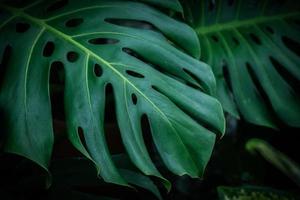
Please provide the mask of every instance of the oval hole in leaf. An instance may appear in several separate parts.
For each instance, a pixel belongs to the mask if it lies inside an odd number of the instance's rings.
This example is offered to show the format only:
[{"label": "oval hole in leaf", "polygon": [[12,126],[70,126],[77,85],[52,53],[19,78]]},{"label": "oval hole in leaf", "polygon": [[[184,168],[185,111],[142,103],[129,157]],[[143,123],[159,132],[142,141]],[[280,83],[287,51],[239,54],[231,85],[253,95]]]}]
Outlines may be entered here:
[{"label": "oval hole in leaf", "polygon": [[218,42],[219,40],[217,36],[214,35],[212,36],[211,37],[213,41]]},{"label": "oval hole in leaf", "polygon": [[64,84],[65,76],[64,67],[62,62],[56,61],[52,63],[51,62],[50,70],[49,85],[49,89],[51,105],[52,120],[53,126],[53,132],[56,134],[65,134],[67,130],[66,129],[64,102],[64,92],[65,82]]},{"label": "oval hole in leaf", "polygon": [[105,87],[105,103],[104,124],[105,136],[108,148],[110,153],[113,154],[117,154],[121,153],[126,152],[125,148],[122,141],[121,136],[120,129],[118,125],[116,107],[116,102],[115,98],[113,85],[109,82]]},{"label": "oval hole in leaf", "polygon": [[269,58],[272,64],[277,71],[285,80],[297,93],[300,93],[300,81],[291,73],[281,64],[278,60],[271,56],[269,56]]},{"label": "oval hole in leaf", "polygon": [[222,69],[223,75],[223,76],[227,85],[229,90],[232,92],[233,92],[231,83],[230,74],[228,68],[227,62],[224,60],[223,61]]},{"label": "oval hole in leaf", "polygon": [[102,67],[98,64],[95,64],[94,67],[94,72],[97,77],[101,77],[103,73]]},{"label": "oval hole in leaf", "polygon": [[[149,152],[150,159],[153,161],[157,161],[159,163],[164,163],[157,149],[153,140],[153,136],[151,132],[152,131],[151,128],[150,121],[146,113],[141,116],[141,125],[143,138],[147,151],[148,152]],[[163,168],[166,166],[162,165],[161,167]]]},{"label": "oval hole in leaf", "polygon": [[151,30],[157,30],[157,28],[155,26],[148,22],[140,20],[126,19],[110,18],[106,18],[105,21],[111,24],[117,25],[120,26],[134,28],[138,29]]},{"label": "oval hole in leaf", "polygon": [[16,24],[16,32],[21,33],[23,33],[27,31],[30,27],[31,26],[27,23],[19,22],[17,23]]},{"label": "oval hole in leaf", "polygon": [[190,71],[184,68],[183,67],[183,71],[187,74],[200,85],[197,86],[200,87],[202,90],[203,91],[202,85],[203,86],[204,85],[202,80],[201,80],[194,74]]},{"label": "oval hole in leaf", "polygon": [[51,80],[50,84],[59,84],[63,85],[65,80],[64,79],[65,77],[64,72],[65,74],[64,69],[64,64],[62,62],[58,61],[54,61],[53,63],[52,61],[50,68],[51,68],[50,73],[50,80]]},{"label": "oval hole in leaf", "polygon": [[132,102],[135,106],[137,103],[137,97],[133,92],[131,95]]},{"label": "oval hole in leaf", "polygon": [[53,11],[57,10],[61,8],[62,8],[68,4],[68,0],[60,0],[56,1],[49,6],[47,7],[46,11],[50,12]]},{"label": "oval hole in leaf", "polygon": [[286,36],[282,36],[282,40],[286,47],[297,55],[300,56],[300,44],[296,41]]},{"label": "oval hole in leaf", "polygon": [[124,47],[123,46],[122,51],[130,55],[139,59],[140,55],[139,57],[139,54],[138,54],[133,50],[129,48]]},{"label": "oval hole in leaf", "polygon": [[[194,84],[186,81],[186,82],[183,83],[190,87],[197,90],[203,91],[203,89],[197,85]],[[180,80],[179,79],[179,81],[180,81]]]},{"label": "oval hole in leaf", "polygon": [[43,56],[45,57],[49,57],[53,54],[55,47],[54,43],[52,41],[48,41],[44,47],[43,52]]},{"label": "oval hole in leaf", "polygon": [[145,63],[151,66],[153,66],[152,64],[148,62],[145,58],[135,51],[129,48],[125,47],[123,47],[122,50],[124,52],[131,56],[136,58]]},{"label": "oval hole in leaf", "polygon": [[266,26],[265,28],[269,33],[274,34],[274,31],[270,26]]},{"label": "oval hole in leaf", "polygon": [[239,45],[239,42],[237,38],[235,37],[232,38],[232,39],[235,44],[238,45]]},{"label": "oval hole in leaf", "polygon": [[254,43],[255,43],[259,45],[263,44],[261,42],[261,41],[258,36],[252,33],[250,33],[250,37]]},{"label": "oval hole in leaf", "polygon": [[88,149],[84,135],[84,131],[82,127],[79,126],[77,129],[77,132],[81,142],[87,152],[89,152]]},{"label": "oval hole in leaf", "polygon": [[255,73],[255,72],[252,67],[252,65],[248,62],[245,63],[246,67],[246,68],[255,87],[257,92],[257,95],[260,96],[262,101],[267,108],[270,112],[270,116],[272,116],[272,117],[275,122],[275,123],[279,124],[280,122],[278,119],[277,115],[272,106],[270,99],[269,99],[267,94],[263,88],[258,78]]},{"label": "oval hole in leaf", "polygon": [[[245,63],[245,64],[248,72],[250,76],[253,83],[254,83],[256,90],[257,88],[257,93],[260,94],[260,95],[266,104],[266,105],[269,109],[273,111],[273,109],[269,100],[268,96],[261,85],[259,80],[255,73],[255,72],[252,67],[252,65],[248,62]],[[276,116],[275,113],[274,116]]]},{"label": "oval hole in leaf", "polygon": [[68,20],[65,24],[66,26],[71,28],[76,27],[83,23],[84,20],[81,18],[75,18]]},{"label": "oval hole in leaf", "polygon": [[144,78],[144,75],[141,74],[131,70],[126,70],[126,73],[131,76],[138,78]]},{"label": "oval hole in leaf", "polygon": [[79,54],[77,52],[71,51],[67,53],[67,60],[70,62],[76,62],[78,60],[79,56]]},{"label": "oval hole in leaf", "polygon": [[95,39],[90,39],[88,42],[91,44],[98,45],[113,44],[115,44],[119,42],[119,40],[110,38],[93,38]]}]

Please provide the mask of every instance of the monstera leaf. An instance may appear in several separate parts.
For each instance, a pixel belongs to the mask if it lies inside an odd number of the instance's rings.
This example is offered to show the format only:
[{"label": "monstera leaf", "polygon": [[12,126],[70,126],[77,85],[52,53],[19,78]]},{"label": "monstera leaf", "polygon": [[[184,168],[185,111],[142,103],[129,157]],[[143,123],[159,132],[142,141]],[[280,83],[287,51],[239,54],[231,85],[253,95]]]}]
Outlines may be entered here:
[{"label": "monstera leaf", "polygon": [[260,125],[271,127],[276,127],[275,123],[280,121],[291,126],[300,127],[300,100],[299,96],[300,64],[300,28],[299,24],[300,14],[299,10],[300,4],[293,1],[280,1],[266,0],[262,1],[254,0],[226,0],[222,1],[204,0],[190,0],[186,1],[182,1],[185,9],[185,18],[194,28],[199,36],[201,48],[201,59],[211,65],[216,76],[217,88],[217,97],[221,102],[224,110],[238,118],[241,116],[249,122]]},{"label": "monstera leaf", "polygon": [[[52,69],[63,69],[64,91],[64,108],[68,137],[74,146],[95,164],[99,173],[105,181],[122,185],[129,185],[119,172],[118,167],[112,160],[104,133],[104,117],[108,90],[112,91],[115,102],[117,121],[121,134],[122,141],[132,163],[144,174],[159,177],[168,188],[168,183],[161,175],[151,160],[143,138],[142,119],[146,119],[151,129],[151,136],[159,154],[167,168],[174,173],[180,175],[187,174],[193,177],[201,176],[211,154],[216,136],[224,134],[224,119],[220,103],[213,96],[216,90],[214,76],[209,66],[188,55],[199,57],[199,45],[196,34],[185,24],[178,22],[149,6],[136,2],[96,0],[91,1],[71,0],[62,0],[54,2],[43,1],[15,3],[11,1],[1,4],[0,48],[2,76],[0,96],[0,104],[5,126],[4,130],[7,136],[5,147],[6,151],[22,155],[34,161],[47,170],[54,140],[51,110],[51,101],[49,97],[49,74]],[[180,4],[175,1],[164,1],[146,0],[153,5],[180,11]]]}]

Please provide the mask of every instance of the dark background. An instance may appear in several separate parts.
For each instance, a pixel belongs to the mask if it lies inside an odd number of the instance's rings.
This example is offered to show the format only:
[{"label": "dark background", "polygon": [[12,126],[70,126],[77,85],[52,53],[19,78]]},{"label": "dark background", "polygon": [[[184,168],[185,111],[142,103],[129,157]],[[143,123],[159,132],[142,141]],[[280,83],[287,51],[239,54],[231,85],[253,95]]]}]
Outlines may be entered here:
[{"label": "dark background", "polygon": [[[274,130],[249,124],[242,120],[238,121],[227,115],[227,131],[225,136],[220,140],[216,142],[215,148],[211,159],[207,167],[205,175],[202,179],[192,179],[186,176],[181,177],[173,175],[166,170],[156,153],[151,140],[145,135],[149,151],[152,151],[154,161],[164,175],[171,181],[173,186],[169,194],[154,180],[160,188],[162,195],[165,199],[218,199],[216,187],[220,186],[244,186],[251,185],[269,187],[294,193],[299,192],[296,184],[280,171],[258,154],[251,154],[245,150],[245,143],[252,138],[260,138],[268,141],[271,145],[285,154],[298,163],[300,163],[299,156],[299,129],[292,128],[281,126],[279,131]],[[138,192],[110,184],[106,184],[101,180],[96,178],[96,170],[89,161],[83,160],[75,161],[70,158],[81,156],[72,146],[68,141],[64,133],[65,129],[63,120],[55,119],[55,144],[50,169],[52,176],[52,186],[47,190],[45,189],[46,173],[40,167],[28,160],[13,154],[1,153],[0,158],[0,199],[103,199],[103,197],[111,197],[114,199],[156,199],[149,191],[138,188]],[[111,132],[107,138],[112,154],[118,154],[123,151],[118,128],[115,124],[114,108],[115,107],[107,105],[110,114],[106,114],[106,132]],[[1,140],[1,144],[3,144],[4,135],[2,133]],[[54,116],[61,118],[57,112]]]}]

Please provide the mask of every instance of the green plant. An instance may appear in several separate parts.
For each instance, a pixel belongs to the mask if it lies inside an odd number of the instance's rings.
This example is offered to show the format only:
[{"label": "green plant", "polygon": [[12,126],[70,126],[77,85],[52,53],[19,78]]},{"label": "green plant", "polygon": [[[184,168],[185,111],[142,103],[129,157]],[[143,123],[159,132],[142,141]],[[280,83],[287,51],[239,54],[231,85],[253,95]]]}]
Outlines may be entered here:
[{"label": "green plant", "polygon": [[217,86],[217,97],[221,102],[224,110],[238,118],[241,116],[247,121],[256,124],[276,128],[278,125],[279,120],[290,126],[300,127],[300,105],[299,90],[300,70],[299,66],[300,62],[300,36],[300,29],[299,24],[300,14],[299,10],[300,4],[292,0],[280,1],[266,1],[226,0],[222,1],[202,0],[188,0],[183,2],[185,13],[185,19],[196,31],[200,41],[201,47],[201,60],[212,66],[216,78]]},{"label": "green plant", "polygon": [[259,153],[269,162],[281,171],[297,184],[299,187],[300,185],[300,168],[298,164],[294,161],[292,160],[286,155],[279,151],[273,147],[267,142],[263,140],[255,138],[249,140],[246,144],[246,148],[251,154]]},{"label": "green plant", "polygon": [[[169,190],[169,182],[161,175],[151,160],[143,139],[141,123],[141,118],[146,118],[149,122],[154,143],[167,168],[174,173],[180,175],[187,174],[193,177],[201,176],[208,161],[217,135],[221,137],[224,132],[224,119],[221,106],[215,98],[215,79],[209,66],[196,60],[199,56],[199,45],[196,35],[190,27],[173,19],[149,6],[136,2],[98,0],[92,1],[70,0],[52,1],[21,1],[16,4],[12,1],[1,4],[0,47],[2,77],[1,81],[0,102],[1,114],[5,121],[3,130],[6,135],[5,151],[28,157],[47,170],[52,150],[54,138],[51,111],[50,91],[56,88],[64,90],[64,107],[68,137],[74,146],[95,164],[100,175],[107,182],[128,186],[127,182],[119,172],[118,168],[112,160],[104,135],[104,114],[108,88],[113,89],[112,94],[115,100],[117,119],[125,149],[134,165],[145,174],[158,177]],[[176,1],[163,1],[147,0],[147,2],[166,9],[181,11],[180,4]],[[54,69],[59,71],[55,85],[49,85],[50,73]]]}]

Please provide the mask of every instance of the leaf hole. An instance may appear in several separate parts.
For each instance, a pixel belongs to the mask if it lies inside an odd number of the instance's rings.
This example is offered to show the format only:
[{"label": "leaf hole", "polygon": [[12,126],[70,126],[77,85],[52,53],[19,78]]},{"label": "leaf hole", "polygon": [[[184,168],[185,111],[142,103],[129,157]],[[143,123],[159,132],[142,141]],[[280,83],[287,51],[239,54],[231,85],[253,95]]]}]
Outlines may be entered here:
[{"label": "leaf hole", "polygon": [[97,77],[101,77],[103,73],[102,67],[98,64],[95,64],[94,67],[94,72]]},{"label": "leaf hole", "polygon": [[250,37],[254,43],[255,43],[259,45],[263,44],[261,42],[261,41],[258,36],[252,33],[250,33]]},{"label": "leaf hole", "polygon": [[300,56],[300,44],[296,41],[286,36],[282,36],[282,40],[286,47],[297,55]]},{"label": "leaf hole", "polygon": [[222,66],[222,70],[223,76],[228,87],[228,88],[232,93],[232,90],[233,92],[231,83],[230,74],[228,68],[228,66],[226,60],[223,60],[222,63],[223,63]]},{"label": "leaf hole", "polygon": [[[199,86],[194,84],[187,81],[186,81],[183,83],[190,87],[194,89],[199,90],[203,92],[204,92],[202,88]],[[180,81],[180,80],[179,79],[179,81]]]},{"label": "leaf hole", "polygon": [[148,64],[151,65],[151,63],[150,63],[143,57],[135,51],[129,48],[125,47],[123,47],[122,50],[124,52],[131,56],[136,58],[142,61],[143,62]]},{"label": "leaf hole", "polygon": [[269,27],[271,26],[266,26],[265,28],[267,31],[268,32],[272,34],[274,34],[274,32],[273,28]]},{"label": "leaf hole", "polygon": [[108,146],[109,152],[113,154],[117,154],[126,152],[121,138],[120,128],[119,128],[117,120],[116,103],[114,92],[114,89],[111,83],[108,83],[105,87],[105,105],[104,122],[104,126],[106,141]]},{"label": "leaf hole", "polygon": [[133,92],[131,95],[132,102],[135,106],[137,103],[137,97]]},{"label": "leaf hole", "polygon": [[20,33],[24,33],[25,32],[30,28],[30,25],[28,23],[19,22],[17,23],[16,24],[16,25],[15,29],[16,27],[16,32]]},{"label": "leaf hole", "polygon": [[157,31],[157,28],[152,24],[148,22],[140,20],[126,19],[108,18],[106,18],[105,21],[111,24],[112,24],[125,27],[133,28],[138,29],[149,30],[153,30]]},{"label": "leaf hole", "polygon": [[[245,63],[245,64],[248,72],[258,92],[264,100],[268,101],[268,97],[266,93],[262,87],[259,81],[259,80],[256,75],[254,69],[253,71],[252,65],[248,62]],[[270,103],[269,105],[271,105]]]},{"label": "leaf hole", "polygon": [[269,56],[269,58],[272,64],[277,71],[291,87],[298,93],[300,93],[300,81],[291,73],[281,64],[278,60],[271,56]]},{"label": "leaf hole", "polygon": [[201,90],[204,91],[203,88],[201,87],[205,85],[202,80],[201,80],[193,73],[187,69],[183,68],[183,71],[187,74],[194,80],[195,80],[198,85],[198,87],[202,88]]},{"label": "leaf hole", "polygon": [[130,70],[126,70],[126,73],[131,76],[138,78],[144,78],[144,75],[141,74],[137,72]]},{"label": "leaf hole", "polygon": [[51,12],[62,8],[68,4],[68,0],[59,0],[54,2],[49,6],[47,7],[46,11]]},{"label": "leaf hole", "polygon": [[84,147],[87,152],[88,152],[88,146],[87,146],[84,134],[84,132],[83,128],[79,126],[77,129],[77,132],[80,139],[81,143]]},{"label": "leaf hole", "polygon": [[[180,78],[177,76],[172,74],[172,72],[166,71],[168,70],[163,67],[162,66],[153,64],[149,62],[143,57],[135,51],[129,48],[125,47],[123,47],[122,50],[124,52],[131,56],[136,58],[150,66],[154,69],[170,77],[175,78],[178,80]],[[181,81],[184,82],[186,81]]]},{"label": "leaf hole", "polygon": [[140,56],[133,50],[125,47],[121,49],[123,50],[122,51],[134,57],[138,58]]},{"label": "leaf hole", "polygon": [[69,19],[65,24],[66,27],[70,27],[71,28],[76,27],[83,23],[84,20],[81,18],[72,18],[74,19]]},{"label": "leaf hole", "polygon": [[62,62],[58,61],[53,61],[55,62],[52,62],[50,67],[49,82],[49,89],[51,105],[52,120],[53,126],[53,132],[56,134],[64,134],[68,131],[66,129],[65,110],[64,105],[65,75],[64,66]]},{"label": "leaf hole", "polygon": [[110,38],[93,38],[95,39],[90,39],[88,42],[91,44],[98,45],[113,44],[115,44],[119,42],[119,40]]},{"label": "leaf hole", "polygon": [[79,54],[77,52],[71,51],[67,53],[67,60],[70,62],[76,62],[78,60],[79,56]]},{"label": "leaf hole", "polygon": [[52,61],[50,68],[51,68],[50,73],[50,84],[64,84],[65,80],[63,79],[65,78],[64,65],[61,61],[54,61],[53,63]]},{"label": "leaf hole", "polygon": [[204,92],[203,88],[202,88],[198,85],[194,83],[192,83],[190,82],[177,77],[174,77],[176,80],[194,89],[199,90],[203,92]]},{"label": "leaf hole", "polygon": [[43,52],[43,56],[45,57],[49,57],[53,54],[55,47],[54,43],[52,41],[48,41],[44,47]]},{"label": "leaf hole", "polygon": [[2,57],[0,67],[0,89],[1,87],[5,77],[5,75],[7,71],[9,62],[11,58],[12,51],[12,47],[10,45],[6,45],[2,54]]},{"label": "leaf hole", "polygon": [[[147,114],[143,113],[141,117],[141,125],[143,138],[147,151],[148,152],[151,160],[157,163],[164,163],[157,149],[153,140],[152,130],[151,128],[150,121],[147,115]],[[164,165],[160,167],[165,167]]]},{"label": "leaf hole", "polygon": [[158,86],[152,85],[151,84],[151,88],[155,90],[156,91],[160,92],[158,88],[156,87]]},{"label": "leaf hole", "polygon": [[232,37],[233,42],[237,45],[239,45],[240,44],[237,38],[236,37]]},{"label": "leaf hole", "polygon": [[218,42],[219,40],[217,36],[214,35],[212,36],[211,37],[214,42]]},{"label": "leaf hole", "polygon": [[270,99],[268,97],[267,93],[266,93],[261,85],[259,80],[255,73],[255,72],[252,67],[252,65],[248,62],[245,63],[248,72],[255,87],[257,91],[257,95],[261,97],[262,101],[267,108],[270,112],[270,117],[271,115],[274,121],[275,119],[275,122],[279,122],[277,116],[277,115],[274,110],[271,103]]}]

